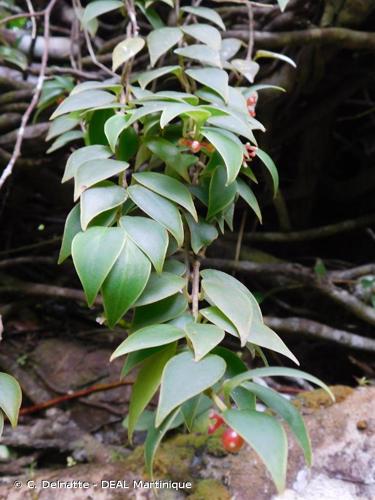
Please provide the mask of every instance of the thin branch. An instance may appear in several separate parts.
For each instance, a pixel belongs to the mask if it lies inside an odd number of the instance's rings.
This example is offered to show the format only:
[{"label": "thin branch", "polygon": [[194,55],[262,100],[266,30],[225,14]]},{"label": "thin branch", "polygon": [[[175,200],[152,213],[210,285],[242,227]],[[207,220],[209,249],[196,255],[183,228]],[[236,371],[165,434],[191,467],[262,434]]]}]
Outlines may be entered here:
[{"label": "thin branch", "polygon": [[353,349],[371,352],[375,352],[375,340],[346,331],[328,326],[308,319],[297,317],[280,318],[276,317],[266,317],[264,319],[265,323],[271,328],[280,333],[293,334],[303,334],[315,338],[321,339],[339,344]]},{"label": "thin branch", "polygon": [[22,118],[20,128],[18,129],[17,138],[10,161],[9,162],[3,171],[0,178],[0,189],[1,189],[8,177],[12,174],[14,166],[21,153],[22,144],[26,126],[39,100],[45,76],[45,72],[48,61],[48,45],[50,34],[50,14],[57,0],[51,0],[46,8],[44,12],[44,40],[45,44],[42,58],[40,71],[34,95],[27,109]]},{"label": "thin branch", "polygon": [[192,311],[194,319],[197,320],[199,313],[199,279],[200,261],[196,260],[193,265],[192,289]]},{"label": "thin branch", "polygon": [[47,9],[44,10],[35,12],[36,11],[31,11],[28,13],[24,12],[22,13],[16,14],[0,19],[0,25],[6,24],[14,20],[25,18],[32,18],[39,17],[45,15],[45,13]]}]

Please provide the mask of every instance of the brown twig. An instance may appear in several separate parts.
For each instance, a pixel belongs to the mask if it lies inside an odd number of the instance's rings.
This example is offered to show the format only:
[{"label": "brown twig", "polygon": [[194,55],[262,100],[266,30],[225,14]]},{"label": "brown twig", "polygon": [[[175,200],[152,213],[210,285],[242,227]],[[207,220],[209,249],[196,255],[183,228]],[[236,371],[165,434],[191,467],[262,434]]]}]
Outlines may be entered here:
[{"label": "brown twig", "polygon": [[45,72],[48,61],[48,50],[50,31],[50,18],[51,12],[57,0],[51,0],[46,8],[44,12],[44,49],[42,57],[41,66],[34,95],[22,118],[20,127],[18,128],[17,139],[9,162],[3,171],[0,178],[0,189],[1,189],[8,177],[12,174],[14,166],[21,153],[22,144],[26,126],[39,100],[45,76]]},{"label": "brown twig", "polygon": [[51,399],[47,401],[30,406],[29,407],[21,408],[20,412],[20,416],[27,415],[56,406],[68,401],[84,397],[94,393],[99,392],[110,390],[126,385],[130,385],[134,383],[134,381],[125,379],[120,381],[111,383],[103,384],[98,384],[85,389],[73,392]]}]

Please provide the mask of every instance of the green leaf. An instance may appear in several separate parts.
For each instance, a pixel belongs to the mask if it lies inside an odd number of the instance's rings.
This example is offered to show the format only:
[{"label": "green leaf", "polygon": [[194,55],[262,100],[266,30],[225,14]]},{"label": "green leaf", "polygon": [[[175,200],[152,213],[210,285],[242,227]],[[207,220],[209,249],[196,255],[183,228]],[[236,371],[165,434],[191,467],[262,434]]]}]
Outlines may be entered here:
[{"label": "green leaf", "polygon": [[[138,432],[143,432],[147,431],[154,426],[154,411],[145,410],[140,416],[134,430]],[[123,428],[128,429],[128,423],[129,421],[128,416],[123,420],[122,424]]]},{"label": "green leaf", "polygon": [[207,65],[222,68],[219,51],[215,50],[208,46],[200,44],[194,44],[188,46],[177,49],[174,50],[174,53],[180,56],[200,62],[203,65]]},{"label": "green leaf", "polygon": [[112,153],[108,147],[101,145],[92,145],[78,149],[72,153],[68,159],[62,181],[63,183],[73,178],[74,177],[79,166],[88,161],[96,159],[106,159],[110,157]]},{"label": "green leaf", "polygon": [[91,90],[109,90],[114,93],[118,95],[121,91],[123,87],[122,87],[121,83],[116,83],[112,79],[104,81],[86,81],[76,85],[70,93],[71,95],[79,93],[84,91]]},{"label": "green leaf", "polygon": [[57,108],[52,115],[50,119],[54,119],[61,115],[75,111],[81,111],[95,108],[101,106],[108,105],[115,102],[115,96],[111,93],[101,90],[89,90],[81,93],[71,95],[64,100]]},{"label": "green leaf", "polygon": [[181,11],[192,14],[195,16],[203,18],[210,21],[218,26],[223,30],[225,30],[225,26],[219,14],[214,10],[210,8],[204,7],[200,7],[186,6],[181,8]]},{"label": "green leaf", "polygon": [[227,410],[222,415],[226,423],[239,434],[252,447],[262,460],[270,473],[278,491],[280,493],[284,490],[286,477],[288,449],[287,438],[284,429],[275,418],[260,412],[248,410]]},{"label": "green leaf", "polygon": [[73,207],[73,208],[68,215],[65,223],[63,237],[58,260],[58,264],[60,264],[66,260],[71,254],[71,247],[73,239],[75,235],[82,231],[80,220],[80,208],[79,204]]},{"label": "green leaf", "polygon": [[58,137],[57,138],[52,144],[46,153],[50,154],[59,149],[72,142],[83,138],[83,132],[78,130],[72,130],[74,131],[69,131],[64,133]]},{"label": "green leaf", "polygon": [[184,208],[192,215],[196,221],[198,218],[191,194],[187,187],[177,180],[164,174],[152,172],[140,172],[142,173],[133,174],[133,178],[139,183],[151,190],[178,204]]},{"label": "green leaf", "polygon": [[207,246],[215,240],[218,236],[218,232],[215,226],[207,223],[202,219],[197,222],[187,213],[185,217],[188,224],[191,238],[190,239],[192,248],[195,254],[198,254],[202,248]]},{"label": "green leaf", "polygon": [[149,279],[151,270],[151,266],[150,262],[144,254],[133,242],[130,238],[126,238],[125,243],[120,254],[105,280],[102,286],[102,292],[105,311],[109,326],[113,328],[114,326],[137,300],[141,295],[145,288]]},{"label": "green leaf", "polygon": [[155,139],[150,139],[145,143],[148,149],[165,163],[167,164],[178,162],[180,155],[178,148],[174,144],[167,140],[161,137]]},{"label": "green leaf", "polygon": [[146,359],[155,353],[160,351],[164,346],[159,346],[153,348],[143,349],[129,353],[126,357],[120,376],[121,379],[125,377],[137,366],[141,364]]},{"label": "green leaf", "polygon": [[219,356],[213,355],[209,355],[200,361],[195,361],[191,352],[184,352],[173,357],[165,366],[162,377],[159,400],[155,423],[158,427],[173,410],[184,402],[196,395],[211,387],[224,375],[226,366],[224,361]]},{"label": "green leaf", "polygon": [[22,400],[22,394],[21,389],[19,384],[15,378],[5,373],[0,372],[0,408],[5,414],[11,422],[12,427],[15,427],[17,425],[18,415]]},{"label": "green leaf", "polygon": [[177,419],[180,410],[178,407],[164,422],[159,428],[151,427],[148,432],[144,446],[144,451],[145,463],[146,469],[152,480],[153,478],[153,464],[155,455],[158,448],[164,436],[169,429],[173,427],[174,424]]},{"label": "green leaf", "polygon": [[77,200],[84,191],[95,184],[96,184],[124,171],[129,167],[129,163],[110,159],[94,159],[86,162],[78,167],[75,177],[74,200]]},{"label": "green leaf", "polygon": [[151,66],[154,66],[158,59],[182,39],[183,33],[180,28],[174,27],[164,27],[159,29],[151,31],[151,32],[147,37],[147,43],[150,56]]},{"label": "green leaf", "polygon": [[240,336],[242,346],[244,346],[250,334],[250,329],[253,317],[253,308],[248,296],[243,293],[239,288],[226,286],[215,280],[207,279],[202,279],[202,286],[205,296],[209,303],[216,306],[234,324],[238,331]]},{"label": "green leaf", "polygon": [[175,294],[181,291],[186,284],[186,280],[174,274],[166,272],[162,272],[161,274],[151,273],[150,279],[143,293],[136,304],[137,307],[147,305],[162,300]]},{"label": "green leaf", "polygon": [[20,51],[14,48],[3,45],[4,46],[0,46],[0,61],[5,61],[11,63],[19,68],[24,71],[27,69],[28,63],[26,55]]},{"label": "green leaf", "polygon": [[125,130],[128,126],[128,121],[130,117],[129,115],[115,114],[105,122],[104,129],[105,134],[112,151],[115,152],[118,139],[123,130]]},{"label": "green leaf", "polygon": [[258,148],[257,149],[256,154],[260,159],[266,167],[270,174],[272,178],[274,191],[274,196],[275,196],[278,190],[279,186],[279,177],[278,173],[277,168],[271,157],[264,151]]},{"label": "green leaf", "polygon": [[145,217],[133,216],[125,216],[120,219],[120,223],[130,237],[134,242],[148,257],[154,266],[156,271],[160,273],[162,271],[168,245],[168,234],[165,228],[161,226],[158,222],[149,219]]},{"label": "green leaf", "polygon": [[225,334],[223,330],[214,325],[196,323],[192,322],[185,326],[186,333],[188,337],[192,343],[194,350],[195,356],[195,360],[199,361],[223,340]]},{"label": "green leaf", "polygon": [[255,55],[254,59],[267,58],[276,59],[280,60],[289,64],[295,68],[297,67],[295,62],[290,58],[287,56],[283,54],[273,52],[266,50],[258,50]]},{"label": "green leaf", "polygon": [[204,123],[211,114],[208,110],[185,103],[177,103],[169,104],[166,108],[162,113],[160,120],[160,124],[161,128],[165,128],[166,125],[178,116],[183,114],[190,117],[199,124]]},{"label": "green leaf", "polygon": [[164,226],[175,238],[179,246],[183,245],[184,233],[181,216],[175,205],[166,199],[159,195],[139,185],[133,185],[128,188],[128,194],[135,204],[152,218]]},{"label": "green leaf", "polygon": [[252,128],[249,123],[237,116],[213,116],[208,118],[207,122],[212,125],[216,127],[228,130],[238,135],[242,135],[244,137],[248,139],[253,143],[256,144],[256,141],[252,131]]},{"label": "green leaf", "polygon": [[92,305],[104,281],[121,252],[125,242],[125,233],[123,229],[117,228],[94,227],[78,234],[74,238],[72,244],[72,255],[74,264],[84,289],[89,306]]},{"label": "green leaf", "polygon": [[215,28],[209,25],[205,24],[194,24],[182,27],[183,32],[188,35],[194,38],[202,43],[207,45],[216,51],[220,51],[222,41],[220,32]]},{"label": "green leaf", "polygon": [[167,74],[171,73],[175,73],[181,70],[180,66],[175,65],[173,66],[166,66],[152,70],[146,71],[141,73],[137,75],[137,80],[142,89],[145,89],[149,83],[158,78]]},{"label": "green leaf", "polygon": [[113,184],[108,183],[109,185],[94,187],[83,192],[81,196],[81,226],[83,230],[86,230],[88,225],[97,215],[120,205],[126,200],[127,194],[124,188]]},{"label": "green leaf", "polygon": [[1,437],[3,432],[4,426],[4,415],[0,410],[0,439]]},{"label": "green leaf", "polygon": [[259,64],[254,61],[239,59],[234,59],[231,61],[231,65],[242,75],[252,84],[258,72],[260,67]]},{"label": "green leaf", "polygon": [[220,309],[214,306],[212,306],[205,308],[199,310],[200,314],[209,321],[232,335],[236,337],[239,337],[238,331],[228,318],[224,315]]},{"label": "green leaf", "polygon": [[135,36],[137,37],[127,38],[115,46],[112,55],[112,59],[113,63],[112,66],[112,70],[115,71],[124,63],[133,57],[143,49],[145,42],[143,38]]},{"label": "green leaf", "polygon": [[188,303],[186,297],[179,293],[178,294],[153,304],[136,308],[132,327],[135,329],[155,324],[159,324],[173,320],[183,314],[188,309]]},{"label": "green leaf", "polygon": [[240,170],[243,160],[243,151],[242,147],[232,140],[219,129],[207,128],[203,128],[202,133],[205,137],[216,149],[224,161],[227,171],[227,180],[226,185],[232,184],[235,180]]},{"label": "green leaf", "polygon": [[97,0],[88,4],[85,9],[82,17],[82,21],[83,25],[87,27],[90,21],[101,15],[111,11],[123,7],[123,2],[119,0]]},{"label": "green leaf", "polygon": [[71,130],[79,124],[79,119],[75,117],[71,116],[61,116],[52,122],[49,128],[48,135],[47,133],[46,142],[66,132]]},{"label": "green leaf", "polygon": [[166,324],[161,325],[154,325],[143,328],[129,335],[128,338],[119,345],[110,358],[111,361],[119,357],[132,352],[168,344],[179,340],[185,336],[184,331],[174,326]]},{"label": "green leaf", "polygon": [[304,453],[306,462],[310,467],[312,464],[312,457],[311,442],[303,419],[298,409],[285,398],[277,393],[277,392],[262,385],[250,382],[246,382],[242,385],[254,394],[257,398],[261,400],[270,408],[282,417],[289,425]]},{"label": "green leaf", "polygon": [[242,44],[241,40],[234,38],[225,38],[222,42],[220,51],[220,55],[222,62],[225,62],[229,60],[236,55],[236,54],[240,49],[242,45]]},{"label": "green leaf", "polygon": [[256,377],[270,377],[279,376],[297,378],[301,378],[317,385],[326,391],[333,401],[335,401],[335,397],[329,387],[319,379],[305,372],[293,368],[279,367],[264,367],[262,368],[257,368],[243,373],[225,382],[223,387],[225,395],[229,396],[233,389],[247,381],[255,378]]},{"label": "green leaf", "polygon": [[222,97],[226,103],[228,99],[228,76],[227,72],[221,69],[215,68],[205,67],[207,68],[190,69],[186,70],[186,74],[194,80],[212,89],[216,92]]},{"label": "green leaf", "polygon": [[238,178],[237,181],[237,189],[239,194],[246,202],[255,213],[261,224],[262,222],[262,217],[259,205],[257,200],[252,190],[251,189],[242,179]]},{"label": "green leaf", "polygon": [[289,2],[289,0],[277,0],[280,8],[282,10],[280,11],[284,11]]},{"label": "green leaf", "polygon": [[207,218],[212,219],[216,215],[226,209],[233,201],[237,192],[237,185],[236,181],[226,186],[227,175],[226,170],[221,164],[215,170],[211,178],[209,189],[209,200]]},{"label": "green leaf", "polygon": [[278,335],[266,325],[258,321],[254,321],[252,325],[248,341],[259,346],[278,352],[284,355],[290,359],[298,365],[300,364],[297,359],[294,355],[288,348]]},{"label": "green leaf", "polygon": [[181,407],[181,412],[183,416],[187,429],[188,427],[189,432],[193,431],[194,424],[196,419],[200,416],[208,411],[212,407],[212,403],[211,399],[203,394],[199,394],[184,403]]},{"label": "green leaf", "polygon": [[145,361],[141,369],[138,374],[137,379],[133,387],[129,405],[129,414],[128,435],[130,440],[132,439],[132,435],[136,424],[140,416],[158,389],[165,365],[175,352],[176,344],[172,343],[162,350],[156,353]]}]

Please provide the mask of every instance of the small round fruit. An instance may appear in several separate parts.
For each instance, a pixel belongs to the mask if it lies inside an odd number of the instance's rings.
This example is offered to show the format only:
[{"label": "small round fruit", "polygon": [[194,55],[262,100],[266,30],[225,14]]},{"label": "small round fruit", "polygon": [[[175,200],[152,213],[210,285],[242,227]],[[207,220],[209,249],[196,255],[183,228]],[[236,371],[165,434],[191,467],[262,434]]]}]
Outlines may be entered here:
[{"label": "small round fruit", "polygon": [[190,148],[193,153],[196,153],[200,151],[201,147],[201,143],[199,141],[195,140],[194,139],[191,143]]},{"label": "small round fruit", "polygon": [[222,437],[222,443],[225,450],[231,453],[236,453],[240,450],[244,443],[244,441],[242,437],[235,431],[231,428],[227,428],[223,434]]}]

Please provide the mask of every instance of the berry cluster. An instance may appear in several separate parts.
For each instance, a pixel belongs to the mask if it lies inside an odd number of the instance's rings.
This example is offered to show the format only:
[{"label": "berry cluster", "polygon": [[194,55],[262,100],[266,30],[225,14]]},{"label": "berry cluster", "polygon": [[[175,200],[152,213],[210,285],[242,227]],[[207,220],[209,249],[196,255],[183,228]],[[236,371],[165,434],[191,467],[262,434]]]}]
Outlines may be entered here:
[{"label": "berry cluster", "polygon": [[258,98],[256,93],[254,93],[248,98],[246,102],[247,106],[248,112],[251,117],[255,117],[256,115],[255,107],[256,107],[257,102]]},{"label": "berry cluster", "polygon": [[[232,428],[228,427],[224,432],[221,438],[224,449],[229,452],[234,453],[239,451],[243,445],[244,441],[242,437],[235,431]],[[208,434],[213,434],[219,428],[223,425],[224,421],[222,417],[216,413],[212,413],[210,416],[210,420],[211,422],[208,428]]]}]

